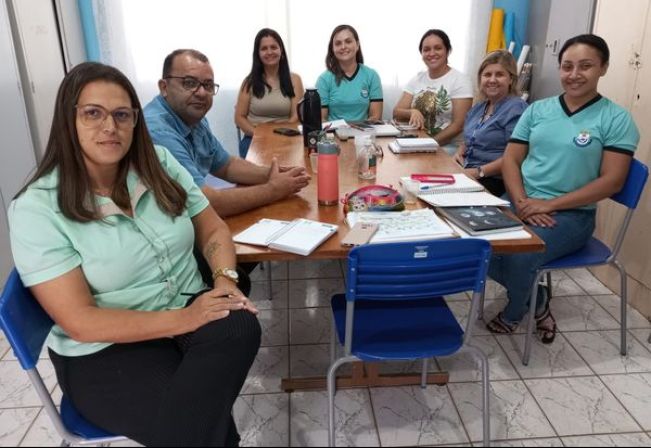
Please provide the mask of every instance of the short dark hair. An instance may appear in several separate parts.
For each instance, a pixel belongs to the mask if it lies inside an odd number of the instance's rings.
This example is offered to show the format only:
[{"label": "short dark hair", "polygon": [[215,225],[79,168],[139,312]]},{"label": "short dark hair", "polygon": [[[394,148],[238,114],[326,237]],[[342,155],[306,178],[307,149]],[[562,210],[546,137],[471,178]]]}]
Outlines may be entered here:
[{"label": "short dark hair", "polygon": [[361,44],[359,42],[359,37],[357,32],[351,25],[343,24],[336,27],[335,28],[332,33],[328,45],[328,49],[326,59],[326,68],[335,75],[337,85],[339,85],[344,76],[344,72],[341,68],[339,63],[334,54],[333,45],[335,35],[344,30],[349,30],[353,35],[355,40],[358,44],[358,50],[356,54],[356,62],[359,64],[363,64],[364,60],[361,48]]},{"label": "short dark hair", "polygon": [[[130,99],[132,108],[142,111],[135,89],[126,76],[116,68],[96,62],[85,62],[74,67],[64,78],[58,90],[50,133],[43,158],[39,164],[34,175],[15,197],[20,196],[31,184],[55,169],[59,169],[58,205],[65,217],[76,222],[87,222],[100,219],[100,214],[95,201],[87,201],[88,194],[92,194],[91,181],[85,164],[76,126],[76,106],[82,91],[89,83],[100,81],[118,85],[126,91]],[[130,198],[126,186],[127,175],[131,167],[135,170],[144,184],[153,191],[159,207],[170,216],[179,216],[184,210],[187,194],[183,188],[167,174],[160,164],[143,117],[138,117],[133,132],[133,140],[127,153],[119,163],[116,185],[111,197],[119,207],[130,207]]]},{"label": "short dark hair", "polygon": [[439,37],[442,41],[449,55],[452,50],[451,42],[447,34],[443,31],[439,29],[430,29],[425,32],[420,41],[419,46],[419,52],[422,53],[422,49],[424,40],[430,36],[434,35]]},{"label": "short dark hair", "polygon": [[261,60],[259,52],[262,39],[266,37],[271,37],[278,43],[281,53],[279,64],[278,74],[280,82],[280,88],[284,97],[293,98],[295,95],[294,88],[292,83],[288,60],[284,44],[282,38],[275,30],[268,28],[263,28],[257,34],[254,41],[252,60],[252,67],[250,72],[245,79],[242,86],[242,90],[246,91],[250,89],[252,94],[257,98],[262,98],[267,91],[271,91],[271,86],[264,80],[264,65]]},{"label": "short dark hair", "polygon": [[564,52],[571,46],[579,44],[585,44],[595,49],[599,54],[602,64],[607,64],[609,61],[609,56],[610,54],[608,46],[605,40],[599,36],[594,34],[582,34],[568,39],[563,45],[558,56],[558,63],[561,63]]},{"label": "short dark hair", "polygon": [[192,49],[178,49],[167,55],[164,61],[163,67],[162,78],[164,79],[171,75],[171,70],[173,65],[174,59],[178,56],[182,54],[188,54],[192,57],[204,63],[209,63],[207,56],[200,52],[196,50]]}]

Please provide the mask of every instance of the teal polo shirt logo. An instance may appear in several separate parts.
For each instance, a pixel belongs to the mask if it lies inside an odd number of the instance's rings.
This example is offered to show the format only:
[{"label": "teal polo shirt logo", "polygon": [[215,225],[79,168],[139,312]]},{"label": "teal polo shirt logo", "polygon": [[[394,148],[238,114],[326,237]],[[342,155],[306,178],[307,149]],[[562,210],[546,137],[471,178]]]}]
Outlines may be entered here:
[{"label": "teal polo shirt logo", "polygon": [[592,142],[592,138],[588,130],[582,130],[577,137],[576,136],[573,140],[576,146],[582,147],[586,147],[587,146]]},{"label": "teal polo shirt logo", "polygon": [[365,99],[369,97],[369,91],[366,89],[362,89],[360,93],[362,98],[366,98]]}]

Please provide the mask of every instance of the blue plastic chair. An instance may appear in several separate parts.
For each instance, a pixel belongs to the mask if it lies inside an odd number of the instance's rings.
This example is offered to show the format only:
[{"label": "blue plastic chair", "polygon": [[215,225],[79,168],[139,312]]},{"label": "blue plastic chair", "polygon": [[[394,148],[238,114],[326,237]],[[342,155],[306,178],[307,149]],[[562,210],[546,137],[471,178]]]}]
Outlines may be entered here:
[{"label": "blue plastic chair", "polygon": [[576,252],[554,260],[540,267],[532,286],[527,333],[522,361],[525,366],[529,363],[534,325],[537,296],[537,286],[543,275],[552,271],[610,264],[617,268],[620,274],[621,292],[620,296],[621,312],[620,327],[621,335],[620,352],[622,356],[626,356],[627,310],[627,276],[623,265],[617,259],[621,247],[634,211],[637,206],[649,175],[648,167],[637,159],[632,159],[627,178],[622,190],[609,198],[627,207],[627,212],[617,234],[615,242],[612,250],[598,239],[592,237],[584,247]]},{"label": "blue plastic chair", "polygon": [[80,445],[105,445],[112,442],[127,440],[126,437],[113,435],[91,424],[80,415],[67,398],[63,396],[59,413],[50,395],[36,366],[46,338],[54,323],[30,292],[23,284],[15,268],[9,275],[0,299],[0,326],[4,332],[21,366],[27,373],[49,417],[63,440],[61,446]]},{"label": "blue plastic chair", "polygon": [[[483,431],[484,443],[487,447],[490,441],[489,420],[489,374],[487,357],[478,349],[467,344],[471,336],[472,323],[476,320],[480,296],[484,289],[491,248],[487,241],[474,239],[416,242],[366,245],[355,248],[349,253],[346,293],[332,296],[333,324],[331,362],[327,377],[329,404],[329,445],[334,446],[335,437],[334,416],[335,374],[340,365],[360,360],[373,362],[384,360],[423,360],[423,378],[427,370],[426,359],[452,355],[464,348],[478,357],[482,366],[483,404]],[[465,331],[459,324],[442,296],[471,290],[473,294],[470,313]],[[344,355],[335,359],[335,336],[344,347]]]}]

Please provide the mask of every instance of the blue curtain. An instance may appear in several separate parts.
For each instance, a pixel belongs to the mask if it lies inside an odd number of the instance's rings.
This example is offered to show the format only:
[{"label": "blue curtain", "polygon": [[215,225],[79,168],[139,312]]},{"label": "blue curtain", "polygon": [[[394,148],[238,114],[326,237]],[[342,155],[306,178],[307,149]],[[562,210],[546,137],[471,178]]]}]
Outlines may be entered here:
[{"label": "blue curtain", "polygon": [[502,8],[505,12],[505,19],[504,26],[506,45],[508,49],[509,41],[515,41],[516,45],[513,53],[516,59],[519,57],[523,44],[526,44],[529,9],[529,0],[494,0],[494,8]]},{"label": "blue curtain", "polygon": [[77,0],[78,7],[80,16],[87,59],[89,61],[100,62],[100,49],[94,15],[92,0]]}]

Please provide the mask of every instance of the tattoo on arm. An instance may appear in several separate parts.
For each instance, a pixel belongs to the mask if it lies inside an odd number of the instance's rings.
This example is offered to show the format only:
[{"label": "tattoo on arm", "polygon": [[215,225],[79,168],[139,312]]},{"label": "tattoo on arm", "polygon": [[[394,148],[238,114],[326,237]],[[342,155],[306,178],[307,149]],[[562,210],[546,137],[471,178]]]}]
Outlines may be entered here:
[{"label": "tattoo on arm", "polygon": [[204,251],[204,254],[207,262],[210,263],[210,260],[212,260],[213,255],[218,251],[221,246],[220,242],[214,241],[209,241]]}]

